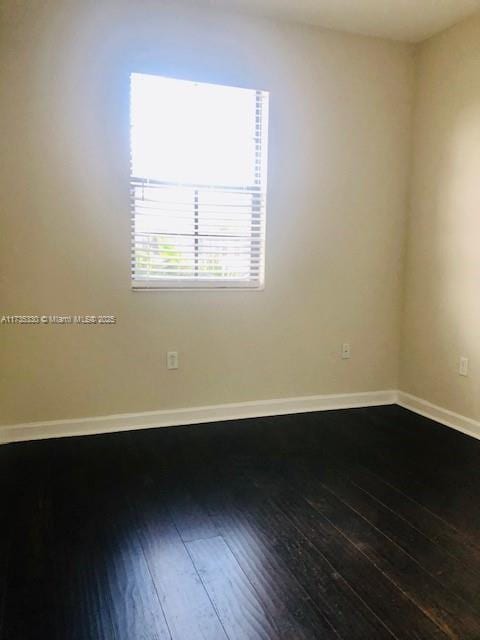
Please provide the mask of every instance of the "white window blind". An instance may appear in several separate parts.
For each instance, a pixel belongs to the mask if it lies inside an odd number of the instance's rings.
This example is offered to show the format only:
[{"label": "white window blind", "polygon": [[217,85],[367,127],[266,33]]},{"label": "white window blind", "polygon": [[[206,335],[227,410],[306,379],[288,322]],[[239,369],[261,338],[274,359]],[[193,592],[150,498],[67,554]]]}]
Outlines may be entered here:
[{"label": "white window blind", "polygon": [[137,288],[231,288],[235,287],[258,288],[263,285],[268,113],[268,92],[133,73],[131,77],[131,178],[130,182],[132,225],[132,287]]}]

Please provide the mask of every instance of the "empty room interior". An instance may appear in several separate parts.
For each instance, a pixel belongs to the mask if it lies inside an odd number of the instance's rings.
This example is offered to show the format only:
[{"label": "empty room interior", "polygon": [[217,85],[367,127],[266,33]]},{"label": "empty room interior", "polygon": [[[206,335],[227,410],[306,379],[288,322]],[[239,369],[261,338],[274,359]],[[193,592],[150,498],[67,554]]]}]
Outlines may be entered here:
[{"label": "empty room interior", "polygon": [[0,640],[480,640],[480,0],[0,0]]}]

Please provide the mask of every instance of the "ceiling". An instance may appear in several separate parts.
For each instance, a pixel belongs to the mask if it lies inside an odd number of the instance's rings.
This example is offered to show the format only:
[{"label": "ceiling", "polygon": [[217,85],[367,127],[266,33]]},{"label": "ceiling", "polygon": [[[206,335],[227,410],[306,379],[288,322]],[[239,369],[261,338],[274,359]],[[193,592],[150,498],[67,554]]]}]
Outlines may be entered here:
[{"label": "ceiling", "polygon": [[480,0],[214,0],[210,3],[227,8],[243,9],[247,11],[345,31],[411,42],[419,42],[452,25],[480,9]]}]

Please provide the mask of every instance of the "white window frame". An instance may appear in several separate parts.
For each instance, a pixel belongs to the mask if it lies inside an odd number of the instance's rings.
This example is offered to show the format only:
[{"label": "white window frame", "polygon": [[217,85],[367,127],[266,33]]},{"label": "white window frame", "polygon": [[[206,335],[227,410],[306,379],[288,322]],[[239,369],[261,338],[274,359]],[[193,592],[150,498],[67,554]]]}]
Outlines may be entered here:
[{"label": "white window frame", "polygon": [[[267,91],[249,89],[255,92],[256,101],[255,114],[255,148],[254,171],[255,179],[253,184],[240,187],[221,186],[164,182],[130,175],[132,237],[131,248],[131,286],[134,291],[211,290],[264,290],[265,264],[266,193],[267,188],[268,132],[268,118],[269,96]],[[216,192],[225,192],[252,195],[252,207],[251,224],[255,226],[249,236],[224,236],[235,238],[245,237],[250,239],[250,279],[220,278],[208,278],[196,277],[183,279],[179,278],[144,278],[136,277],[136,260],[135,245],[137,237],[135,230],[136,201],[135,194],[142,186],[148,188],[176,187],[192,189],[195,193],[195,197],[192,215],[195,230],[193,234],[185,234],[185,237],[193,237],[195,250],[195,270],[199,269],[197,264],[202,252],[198,248],[198,238],[203,237],[209,238],[209,234],[200,234],[198,230],[198,218],[199,212],[198,191],[206,192],[210,189]]]}]

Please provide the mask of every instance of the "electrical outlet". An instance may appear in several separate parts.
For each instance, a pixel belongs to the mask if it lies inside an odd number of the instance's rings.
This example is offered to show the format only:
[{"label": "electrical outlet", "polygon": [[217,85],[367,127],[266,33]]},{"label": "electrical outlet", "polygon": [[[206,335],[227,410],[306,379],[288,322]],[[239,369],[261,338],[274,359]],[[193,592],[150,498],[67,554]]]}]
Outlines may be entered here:
[{"label": "electrical outlet", "polygon": [[468,358],[466,357],[462,357],[460,358],[459,371],[459,375],[464,376],[468,376],[469,362]]},{"label": "electrical outlet", "polygon": [[174,351],[170,351],[168,352],[167,353],[167,369],[171,370],[178,369],[178,352]]},{"label": "electrical outlet", "polygon": [[342,348],[341,355],[342,359],[350,359],[351,357],[351,351],[350,344],[348,343],[344,343],[343,345],[342,343]]}]

